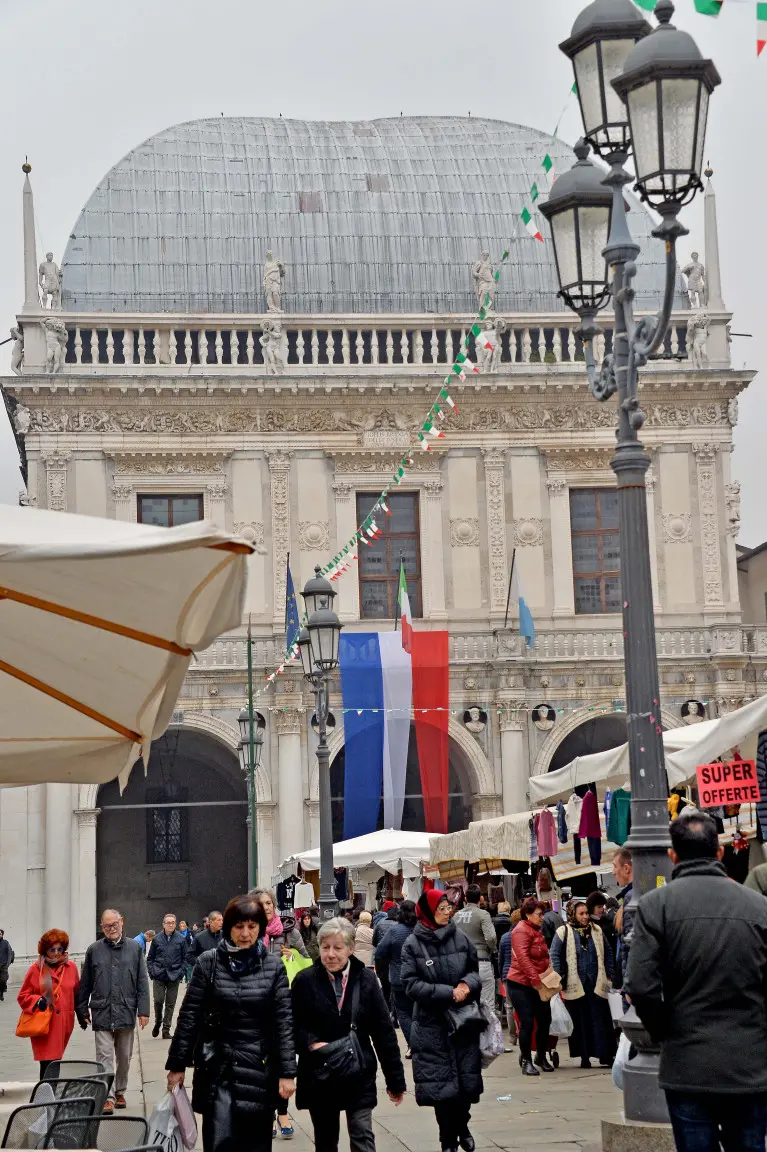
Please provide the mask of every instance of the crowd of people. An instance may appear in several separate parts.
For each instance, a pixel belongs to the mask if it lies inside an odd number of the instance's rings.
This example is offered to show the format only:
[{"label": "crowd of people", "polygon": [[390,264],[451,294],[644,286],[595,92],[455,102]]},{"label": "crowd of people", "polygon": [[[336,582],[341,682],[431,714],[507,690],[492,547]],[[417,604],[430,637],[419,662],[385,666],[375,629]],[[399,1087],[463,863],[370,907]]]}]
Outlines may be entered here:
[{"label": "crowd of people", "polygon": [[[632,858],[625,846],[616,853],[612,868],[621,891],[614,901],[601,892],[566,900],[562,912],[540,897],[555,892],[549,877],[514,910],[502,901],[490,912],[478,887],[469,884],[461,907],[436,888],[373,913],[353,910],[320,924],[317,908],[299,911],[298,920],[280,914],[274,891],[254,889],[190,928],[168,913],[159,932],[127,937],[120,912],[106,908],[101,917],[102,937],[89,947],[80,973],[68,956],[69,936],[57,928],[44,933],[17,998],[24,1013],[51,1012],[49,1032],[31,1039],[42,1077],[50,1061],[62,1058],[76,1022],[94,1030],[96,1055],[116,1077],[104,1111],[123,1108],[135,1032],[149,1023],[151,978],[155,1035],[170,1040],[166,1068],[169,1091],[193,1068],[192,1105],[201,1116],[205,1152],[265,1152],[277,1134],[293,1136],[289,1100],[310,1113],[317,1152],[337,1152],[343,1112],[352,1152],[374,1152],[373,1114],[379,1065],[389,1101],[397,1107],[408,1089],[395,1027],[403,1031],[418,1105],[432,1108],[444,1152],[474,1152],[470,1113],[484,1093],[480,1036],[487,1010],[497,1011],[502,990],[509,1030],[508,1052],[517,1048],[523,1076],[554,1072],[551,1002],[559,996],[570,1019],[569,1052],[584,1067],[613,1064],[617,1033],[608,1004],[609,989],[620,989],[661,1051],[659,1086],[665,1091],[677,1150],[729,1148],[763,1152],[767,1127],[767,904],[760,870],[745,887],[732,882],[723,869],[715,822],[693,808],[671,823],[673,879],[629,906],[633,882]],[[188,976],[188,987],[172,1031],[178,987]]]}]

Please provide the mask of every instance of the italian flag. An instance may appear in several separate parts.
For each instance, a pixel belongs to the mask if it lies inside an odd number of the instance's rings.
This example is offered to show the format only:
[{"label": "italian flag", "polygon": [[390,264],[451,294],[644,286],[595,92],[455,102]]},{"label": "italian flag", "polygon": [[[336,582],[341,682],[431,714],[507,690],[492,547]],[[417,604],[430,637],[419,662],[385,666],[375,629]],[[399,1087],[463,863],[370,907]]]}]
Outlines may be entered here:
[{"label": "italian flag", "polygon": [[526,229],[531,236],[539,241],[543,242],[543,237],[534,221],[532,216],[528,209],[525,207],[521,213],[521,217]]},{"label": "italian flag", "polygon": [[399,602],[401,625],[402,648],[408,653],[412,653],[412,640],[413,634],[412,617],[403,562],[401,560],[399,584]]},{"label": "italian flag", "polygon": [[757,56],[761,55],[767,43],[767,3],[759,2],[757,4]]}]

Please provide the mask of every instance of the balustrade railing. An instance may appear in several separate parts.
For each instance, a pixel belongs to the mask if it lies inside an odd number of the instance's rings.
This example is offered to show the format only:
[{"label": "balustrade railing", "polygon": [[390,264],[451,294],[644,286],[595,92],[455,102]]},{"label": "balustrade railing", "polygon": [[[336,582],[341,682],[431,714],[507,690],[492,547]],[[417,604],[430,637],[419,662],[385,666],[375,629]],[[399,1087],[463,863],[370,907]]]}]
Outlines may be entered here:
[{"label": "balustrade railing", "polygon": [[[469,333],[474,318],[421,315],[331,316],[261,316],[119,315],[60,313],[67,332],[63,371],[78,372],[96,369],[130,374],[148,372],[251,372],[272,373],[353,371],[376,373],[407,370],[415,374],[450,365],[461,348],[476,364],[490,355],[481,337],[475,338]],[[500,317],[494,368],[502,373],[540,365],[565,365],[583,362],[583,343],[576,333],[578,318],[568,313],[505,315]],[[675,313],[658,359],[671,361],[687,359],[687,324],[690,312]],[[596,340],[597,360],[611,350],[613,319],[607,314],[599,319],[605,333]],[[34,356],[25,335],[25,370],[45,370],[45,361],[39,350]],[[18,323],[25,331],[41,324],[40,317],[21,316]],[[728,316],[710,315],[710,326],[726,324]],[[279,323],[279,335],[274,337],[273,324]],[[41,349],[43,341],[33,341]]]}]

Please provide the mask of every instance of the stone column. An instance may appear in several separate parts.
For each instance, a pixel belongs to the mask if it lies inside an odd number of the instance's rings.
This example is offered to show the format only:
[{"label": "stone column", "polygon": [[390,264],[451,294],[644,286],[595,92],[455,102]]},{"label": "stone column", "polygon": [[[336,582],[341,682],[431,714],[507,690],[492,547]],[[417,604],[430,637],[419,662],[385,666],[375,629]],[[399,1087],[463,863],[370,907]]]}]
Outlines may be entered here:
[{"label": "stone column", "polygon": [[286,562],[290,547],[290,472],[292,452],[275,452],[267,454],[270,477],[270,495],[272,526],[273,577],[273,622],[276,628],[283,629],[285,622]]},{"label": "stone column", "polygon": [[43,459],[46,466],[46,486],[47,498],[46,505],[49,510],[67,512],[67,490],[69,453],[44,454]]},{"label": "stone column", "polygon": [[278,788],[279,858],[276,863],[277,867],[289,856],[302,850],[305,846],[305,835],[303,825],[304,800],[301,764],[301,725],[303,710],[287,701],[273,713],[278,739]]},{"label": "stone column", "polygon": [[717,443],[693,443],[693,451],[696,457],[698,498],[704,601],[704,615],[721,615],[724,609],[720,549],[720,531],[718,521],[716,463]]},{"label": "stone column", "polygon": [[653,607],[656,613],[660,612],[662,607],[659,594],[657,548],[657,539],[655,519],[655,495],[656,477],[651,467],[646,474],[646,492],[649,535],[649,544]]},{"label": "stone column", "polygon": [[72,785],[65,783],[47,783],[45,799],[45,894],[44,899],[45,921],[48,926],[72,924],[72,900],[77,894],[71,892],[72,824]]},{"label": "stone column", "polygon": [[205,503],[205,518],[211,520],[219,529],[226,530],[226,499],[228,488],[227,480],[219,480],[207,485]]},{"label": "stone column", "polygon": [[131,503],[136,501],[135,490],[129,485],[122,485],[115,482],[112,485],[112,494],[114,505],[114,509],[115,519],[128,522],[132,519],[131,512]]},{"label": "stone column", "polygon": [[256,810],[258,867],[257,872],[257,886],[271,886],[273,877],[281,861],[275,859],[274,842],[274,821],[276,804],[267,801],[257,803]]},{"label": "stone column", "polygon": [[[506,700],[498,702],[504,710],[500,717],[503,814],[525,812],[528,807],[528,794],[529,762],[525,747],[525,731],[527,724],[527,714],[524,701]],[[515,708],[521,709],[515,712]]]},{"label": "stone column", "polygon": [[96,875],[96,826],[100,809],[75,809],[78,830],[77,843],[77,890],[72,892],[76,903],[72,924],[73,938],[70,950],[79,953],[84,953],[88,945],[95,940],[98,920]]},{"label": "stone column", "polygon": [[423,486],[424,496],[421,524],[422,532],[422,568],[423,612],[424,618],[435,620],[445,620],[447,616],[445,605],[445,582],[444,578],[445,564],[442,519],[442,499],[443,481],[441,475],[426,479]]},{"label": "stone column", "polygon": [[[336,476],[332,485],[335,499],[335,520],[336,542],[333,553],[351,539],[357,527],[355,490],[352,484]],[[339,592],[339,619],[343,622],[358,620],[360,613],[358,564],[354,563],[348,571],[336,581],[335,585]]]},{"label": "stone column", "polygon": [[508,590],[508,564],[506,530],[505,485],[505,449],[483,448],[485,475],[485,486],[488,545],[489,593],[490,617],[504,617]]},{"label": "stone column", "polygon": [[320,843],[320,832],[319,801],[308,799],[305,804],[309,834],[308,844],[310,848],[318,848]]},{"label": "stone column", "polygon": [[574,603],[573,571],[569,491],[565,479],[550,477],[547,481],[550,514],[554,603],[552,615],[573,617],[575,612]]}]

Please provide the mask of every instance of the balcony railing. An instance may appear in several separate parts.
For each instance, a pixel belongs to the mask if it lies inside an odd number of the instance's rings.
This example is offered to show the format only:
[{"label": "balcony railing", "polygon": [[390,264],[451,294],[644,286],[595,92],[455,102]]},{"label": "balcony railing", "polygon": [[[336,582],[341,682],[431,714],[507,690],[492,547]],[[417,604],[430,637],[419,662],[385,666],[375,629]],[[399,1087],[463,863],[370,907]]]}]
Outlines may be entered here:
[{"label": "balcony railing", "polygon": [[[213,373],[272,374],[348,372],[377,374],[406,371],[417,374],[452,365],[455,356],[463,347],[475,363],[486,355],[470,333],[473,317],[418,315],[249,316],[207,315],[57,313],[68,330],[63,372],[209,374]],[[505,373],[540,365],[570,365],[583,361],[583,345],[576,333],[579,318],[569,313],[504,315],[495,370]],[[25,334],[25,372],[45,371],[44,343],[39,337],[43,313],[18,317]],[[687,328],[690,312],[675,313],[658,359],[672,362],[687,359]],[[262,343],[265,324],[281,323],[276,369]],[[596,342],[597,359],[611,350],[613,319],[607,312],[600,320],[605,332]],[[710,327],[727,324],[729,315],[710,314]],[[34,340],[27,340],[31,327],[36,329]]]}]

